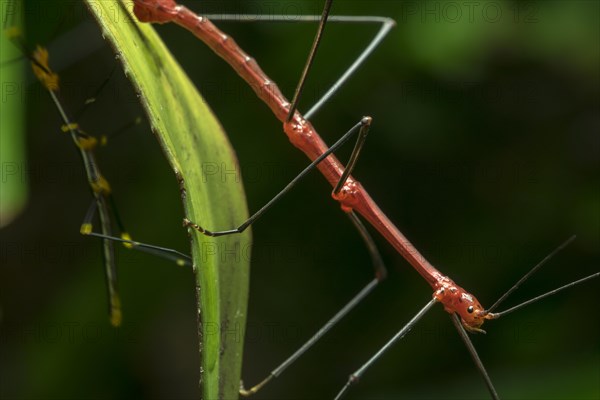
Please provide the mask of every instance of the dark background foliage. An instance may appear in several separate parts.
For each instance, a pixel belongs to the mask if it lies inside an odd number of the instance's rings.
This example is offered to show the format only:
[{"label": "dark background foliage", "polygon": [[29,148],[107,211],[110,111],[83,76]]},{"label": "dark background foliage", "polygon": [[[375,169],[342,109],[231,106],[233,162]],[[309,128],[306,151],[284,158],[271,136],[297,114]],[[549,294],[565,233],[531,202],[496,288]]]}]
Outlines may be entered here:
[{"label": "dark background foliage", "polygon": [[[383,209],[429,260],[488,305],[563,240],[576,233],[579,238],[508,301],[513,304],[599,269],[598,138],[599,126],[599,3],[591,1],[512,2],[508,1],[337,1],[335,14],[390,16],[399,22],[379,51],[312,121],[329,144],[366,114],[375,120],[356,174]],[[118,259],[125,325],[115,331],[107,322],[104,282],[98,242],[77,234],[91,197],[70,139],[60,133],[57,112],[32,77],[22,88],[27,92],[28,160],[23,172],[32,189],[26,212],[2,231],[0,392],[3,398],[190,398],[199,397],[194,284],[190,271],[143,254],[121,250]],[[368,254],[349,222],[329,195],[330,189],[316,172],[253,227],[254,239],[251,292],[243,376],[249,384],[258,381],[301,344],[373,276]],[[472,337],[503,399],[591,399],[600,397],[597,280],[487,324],[488,334]],[[289,144],[279,124],[233,71],[191,35],[175,26],[163,26],[158,30],[221,120],[237,152],[241,168],[218,166],[223,179],[243,178],[251,211],[258,209],[307,164],[304,156]],[[319,344],[257,398],[331,398],[352,371],[367,359],[431,297],[431,290],[398,254],[377,237],[390,272],[388,280]],[[350,398],[486,398],[484,386],[442,308],[438,307],[368,372]],[[139,126],[113,138],[100,154],[101,167],[111,183],[124,220],[135,239],[188,251],[177,184],[146,122]],[[27,42],[50,45],[53,64],[62,76],[62,96],[69,110],[76,110],[119,62],[79,2],[28,1]],[[314,26],[220,23],[286,92],[291,95],[312,38]],[[367,42],[375,27],[330,25],[301,106],[306,109]],[[110,134],[143,112],[120,70],[80,122],[90,134]],[[320,13],[321,1],[186,2],[196,11],[228,13]],[[242,336],[241,328],[225,333]],[[344,160],[351,146],[340,153]]]}]

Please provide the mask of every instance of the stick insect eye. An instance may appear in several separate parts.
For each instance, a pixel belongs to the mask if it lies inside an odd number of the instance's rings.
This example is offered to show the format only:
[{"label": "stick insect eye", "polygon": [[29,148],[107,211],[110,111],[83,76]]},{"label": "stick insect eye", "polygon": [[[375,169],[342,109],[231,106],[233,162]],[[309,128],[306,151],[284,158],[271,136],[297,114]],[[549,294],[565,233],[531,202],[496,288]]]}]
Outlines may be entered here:
[{"label": "stick insect eye", "polygon": [[467,309],[468,313],[473,313],[474,309],[474,308],[473,306],[469,306]]}]

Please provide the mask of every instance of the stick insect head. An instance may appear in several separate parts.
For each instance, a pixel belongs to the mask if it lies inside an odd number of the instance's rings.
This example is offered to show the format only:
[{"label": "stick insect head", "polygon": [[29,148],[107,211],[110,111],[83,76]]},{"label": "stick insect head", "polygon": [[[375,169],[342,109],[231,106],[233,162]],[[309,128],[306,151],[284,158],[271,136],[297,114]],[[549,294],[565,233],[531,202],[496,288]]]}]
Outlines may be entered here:
[{"label": "stick insect head", "polygon": [[438,281],[434,296],[439,302],[443,304],[444,308],[448,313],[452,314],[457,313],[464,328],[470,332],[475,332],[486,333],[480,328],[486,319],[492,319],[477,299],[471,294],[464,289],[457,285],[448,277],[444,277]]},{"label": "stick insect head", "polygon": [[557,288],[548,292],[544,293],[501,312],[493,312],[501,303],[542,266],[551,258],[575,239],[575,236],[572,236],[553,251],[528,272],[487,310],[482,307],[475,297],[458,286],[451,280],[444,276],[437,277],[436,290],[434,296],[439,302],[443,303],[447,312],[451,313],[455,313],[460,316],[462,325],[469,331],[474,332],[485,332],[479,328],[487,319],[495,319],[528,305],[572,287],[596,278],[600,277],[600,272],[595,273]]}]

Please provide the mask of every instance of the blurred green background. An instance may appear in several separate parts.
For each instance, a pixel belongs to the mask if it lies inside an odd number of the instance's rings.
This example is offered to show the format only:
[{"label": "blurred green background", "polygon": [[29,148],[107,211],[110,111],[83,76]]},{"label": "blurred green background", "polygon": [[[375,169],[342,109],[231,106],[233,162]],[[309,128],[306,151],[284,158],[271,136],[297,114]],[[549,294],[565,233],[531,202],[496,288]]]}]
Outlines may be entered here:
[{"label": "blurred green background", "polygon": [[[372,131],[355,173],[386,212],[429,260],[488,306],[533,265],[573,233],[579,238],[509,300],[510,305],[598,270],[600,258],[599,157],[600,58],[599,3],[591,1],[510,2],[506,1],[337,1],[335,14],[392,16],[399,25],[353,79],[312,121],[330,144],[365,114],[375,118]],[[78,156],[68,137],[60,133],[58,115],[46,94],[29,74],[18,96],[2,100],[26,103],[28,162],[2,180],[24,180],[32,187],[25,212],[2,232],[0,280],[0,396],[7,399],[99,398],[199,398],[194,284],[191,272],[144,254],[121,250],[118,256],[120,286],[124,305],[124,324],[118,331],[109,327],[99,242],[77,233],[91,199]],[[255,242],[243,378],[249,385],[257,382],[298,347],[373,276],[368,255],[356,232],[330,196],[327,184],[316,172],[253,227]],[[600,399],[599,319],[597,280],[487,324],[488,334],[472,337],[503,399]],[[279,124],[234,73],[190,34],[171,25],[158,30],[221,120],[237,152],[251,210],[257,210],[306,165],[305,157],[289,144]],[[390,271],[388,280],[306,356],[256,397],[267,399],[331,399],[352,372],[384,343],[431,297],[431,290],[397,253],[376,237]],[[439,306],[370,370],[348,398],[487,399],[483,383],[443,310]],[[125,224],[137,240],[189,251],[177,184],[146,122],[116,137],[100,152],[99,162],[114,191]],[[62,74],[62,98],[69,110],[78,110],[118,63],[80,2],[30,1],[26,18],[27,41],[50,46],[52,66]],[[287,93],[291,95],[312,39],[314,25],[220,23]],[[307,109],[376,32],[376,27],[330,25],[300,108]],[[79,123],[91,134],[109,134],[143,113],[127,80],[119,70]],[[186,1],[196,11],[227,13],[320,13],[321,1]],[[339,155],[347,159],[351,145]]]}]

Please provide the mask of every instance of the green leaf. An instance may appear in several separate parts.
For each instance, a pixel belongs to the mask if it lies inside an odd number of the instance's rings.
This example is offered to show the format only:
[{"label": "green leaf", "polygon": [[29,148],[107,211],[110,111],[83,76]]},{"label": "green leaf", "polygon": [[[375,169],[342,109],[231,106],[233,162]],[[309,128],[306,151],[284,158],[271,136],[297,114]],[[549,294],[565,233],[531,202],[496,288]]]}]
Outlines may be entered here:
[{"label": "green leaf", "polygon": [[[24,71],[22,64],[13,61],[21,56],[18,50],[10,41],[6,33],[0,36],[1,55],[0,62],[0,82],[3,94],[1,102],[0,121],[0,163],[2,170],[2,178],[0,182],[0,228],[6,226],[18,216],[24,207],[28,196],[28,183],[23,172],[27,170],[25,150],[25,129],[24,118],[25,112],[24,101],[25,92],[19,83],[23,81]],[[16,25],[20,25],[18,21],[10,21]]]},{"label": "green leaf", "polygon": [[[198,92],[151,27],[137,22],[121,2],[87,0],[87,4],[103,30],[103,34],[112,44],[123,65],[126,74],[132,82],[149,117],[153,129],[180,184],[186,215],[191,220],[211,230],[228,229],[247,219],[247,209],[242,184],[230,174],[220,174],[225,170],[230,171],[238,166],[234,153],[220,125]],[[238,397],[248,290],[251,233],[214,238],[209,238],[191,231],[193,260],[195,267],[198,307],[200,318],[199,333],[201,357],[201,379],[204,399],[233,399]]]}]

